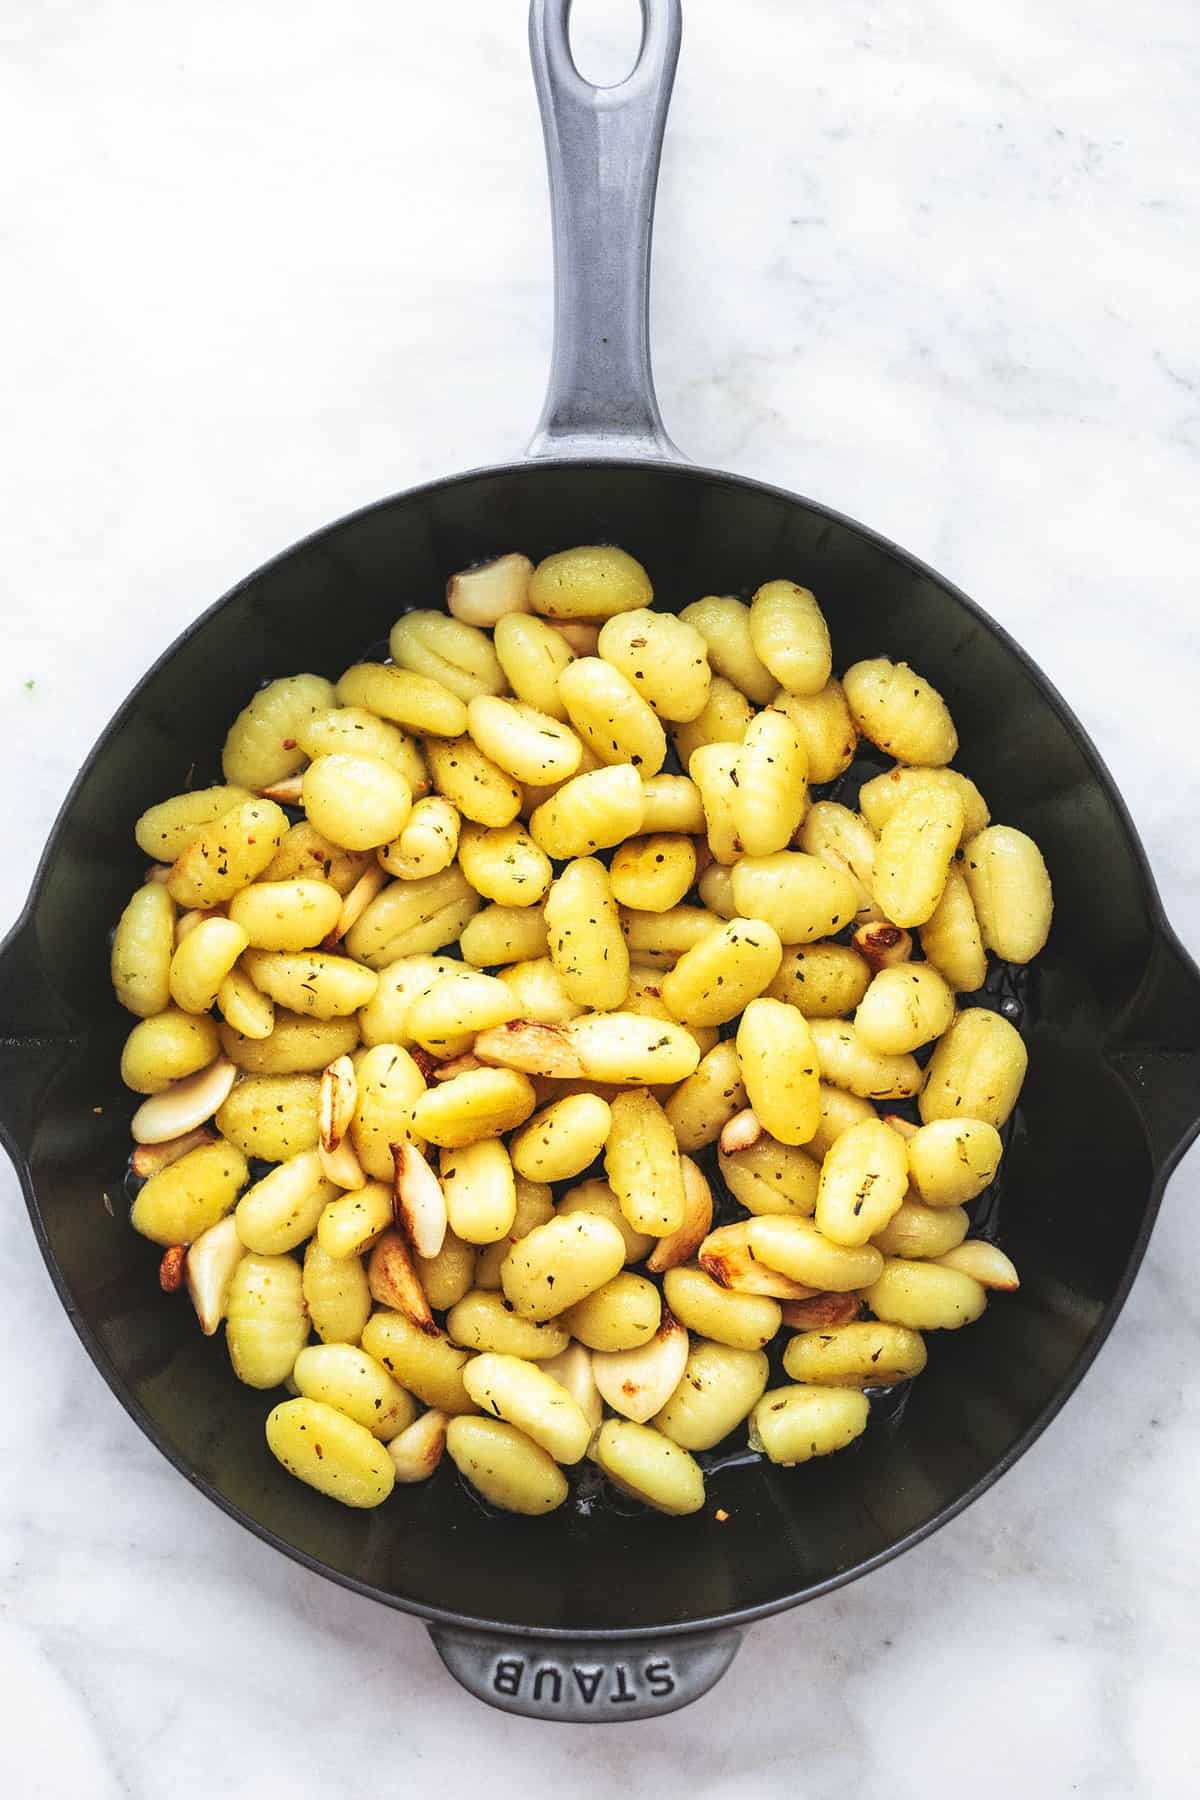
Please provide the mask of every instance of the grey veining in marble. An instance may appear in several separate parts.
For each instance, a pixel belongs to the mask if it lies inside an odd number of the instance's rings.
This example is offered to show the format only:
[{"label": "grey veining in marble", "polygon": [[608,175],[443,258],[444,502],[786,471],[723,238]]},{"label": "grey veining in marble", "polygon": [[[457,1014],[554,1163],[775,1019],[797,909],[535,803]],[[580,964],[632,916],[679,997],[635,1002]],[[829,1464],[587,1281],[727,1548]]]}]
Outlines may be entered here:
[{"label": "grey veining in marble", "polygon": [[[659,193],[654,310],[659,394],[668,431],[691,454],[808,492],[881,528],[944,570],[1016,633],[1075,704],[1126,792],[1181,936],[1200,950],[1197,513],[1200,466],[1200,14],[1191,0],[1021,0],[989,9],[936,0],[685,0],[685,38]],[[549,224],[521,1],[195,8],[176,0],[45,0],[0,18],[0,487],[6,760],[0,788],[0,920],[15,917],[52,816],[86,748],[149,659],[232,581],[295,537],[360,502],[442,471],[508,457],[529,437],[544,391],[549,325]],[[539,1791],[690,1795],[700,1800],[1007,1799],[1192,1800],[1200,1768],[1196,1228],[1200,1165],[1193,1155],[1173,1181],[1142,1277],[1098,1365],[1047,1436],[967,1516],[853,1589],[754,1629],[726,1681],[690,1712],[609,1732],[500,1721],[459,1695],[419,1627],[304,1573],[244,1534],[175,1476],[119,1410],[74,1339],[37,1256],[7,1164],[0,1167],[0,1357],[10,1397],[0,1419],[0,1758],[13,1800],[335,1795],[353,1766],[366,1793],[473,1780],[499,1800]],[[627,4],[579,1],[613,76]]]}]

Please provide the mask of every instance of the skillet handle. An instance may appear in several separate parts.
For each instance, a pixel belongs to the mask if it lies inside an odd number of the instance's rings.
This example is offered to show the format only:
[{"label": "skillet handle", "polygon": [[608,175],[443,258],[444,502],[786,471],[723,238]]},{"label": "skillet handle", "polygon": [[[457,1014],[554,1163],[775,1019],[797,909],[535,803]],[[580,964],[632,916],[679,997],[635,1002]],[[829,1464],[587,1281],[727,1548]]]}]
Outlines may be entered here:
[{"label": "skillet handle", "polygon": [[551,201],[555,280],[553,351],[548,389],[541,419],[529,447],[530,456],[628,456],[678,460],[680,455],[663,428],[654,388],[649,347],[650,246],[658,166],[681,37],[681,0],[641,0],[643,35],[637,63],[625,82],[600,89],[582,79],[575,66],[567,34],[571,0],[531,0],[529,31],[533,71],[543,122]]},{"label": "skillet handle", "polygon": [[58,1071],[77,1035],[58,995],[45,974],[33,916],[27,911],[0,945],[0,1140],[20,1170],[30,1151],[41,1099],[51,1078]]},{"label": "skillet handle", "polygon": [[595,1642],[565,1638],[523,1638],[430,1625],[430,1633],[439,1656],[452,1675],[478,1699],[505,1712],[539,1720],[591,1724],[646,1719],[675,1711],[704,1695],[727,1670],[740,1644],[740,1632],[731,1629],[705,1635]]},{"label": "skillet handle", "polygon": [[1162,926],[1155,938],[1144,978],[1115,1027],[1107,1057],[1127,1086],[1141,1117],[1159,1180],[1164,1181],[1200,1130],[1200,970],[1169,928]]}]

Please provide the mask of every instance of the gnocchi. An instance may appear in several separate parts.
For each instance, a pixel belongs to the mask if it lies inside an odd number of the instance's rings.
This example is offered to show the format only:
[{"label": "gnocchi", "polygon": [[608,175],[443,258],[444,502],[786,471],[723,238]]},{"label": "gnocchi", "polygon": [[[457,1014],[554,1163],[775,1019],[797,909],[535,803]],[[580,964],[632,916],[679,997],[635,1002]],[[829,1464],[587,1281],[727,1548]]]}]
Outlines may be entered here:
[{"label": "gnocchi", "polygon": [[600,630],[597,647],[599,655],[621,673],[661,719],[678,722],[694,720],[703,710],[709,696],[711,676],[706,640],[694,626],[674,615],[641,608],[610,617]]},{"label": "gnocchi", "polygon": [[[562,1506],[585,1457],[610,1487],[672,1517],[704,1509],[706,1457],[737,1430],[755,1453],[785,1467],[843,1449],[867,1428],[875,1391],[921,1375],[927,1332],[965,1327],[1020,1276],[971,1211],[996,1178],[1029,1060],[1019,1030],[991,1004],[990,966],[1036,959],[1054,916],[1050,875],[1032,837],[1002,822],[955,760],[959,738],[946,699],[925,675],[886,655],[866,655],[838,676],[829,624],[813,592],[785,577],[669,610],[635,557],[613,545],[580,545],[532,561],[515,550],[457,572],[392,623],[381,659],[267,681],[231,723],[221,758],[223,783],[168,797],[135,820],[134,841],[152,866],[115,921],[110,975],[128,1022],[120,1073],[134,1094],[131,1225],[163,1253],[163,1292],[187,1289],[204,1336],[222,1324],[236,1378],[292,1397],[263,1403],[267,1446],[284,1470],[328,1497],[367,1509],[414,1482],[462,1478],[493,1506],[534,1517]],[[766,1352],[785,1330],[780,1386]]]},{"label": "gnocchi", "polygon": [[787,580],[775,580],[762,585],[755,593],[750,610],[750,638],[756,655],[773,677],[788,693],[810,696],[822,692],[831,677],[832,653],[828,624],[812,592]]},{"label": "gnocchi", "polygon": [[174,951],[175,906],[164,885],[153,881],[137,889],[123,911],[117,925],[111,950],[110,969],[114,992],[120,1004],[140,1018],[151,1018],[165,1011],[171,999],[170,976]]}]

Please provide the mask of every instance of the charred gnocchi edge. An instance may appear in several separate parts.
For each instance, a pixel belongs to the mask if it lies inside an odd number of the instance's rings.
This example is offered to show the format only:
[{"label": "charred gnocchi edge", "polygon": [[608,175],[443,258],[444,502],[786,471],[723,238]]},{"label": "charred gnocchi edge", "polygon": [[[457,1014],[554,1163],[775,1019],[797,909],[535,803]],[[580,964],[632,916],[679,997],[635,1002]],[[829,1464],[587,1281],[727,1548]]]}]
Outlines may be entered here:
[{"label": "charred gnocchi edge", "polygon": [[[565,1503],[568,1468],[588,1456],[615,1488],[672,1517],[706,1505],[701,1455],[742,1423],[759,1453],[785,1466],[846,1447],[867,1425],[866,1386],[920,1375],[927,1331],[961,1329],[1020,1279],[1001,1247],[970,1235],[970,1208],[995,1178],[1027,1063],[1021,1036],[1002,1015],[957,1000],[981,986],[990,953],[1018,963],[1038,955],[1053,918],[1050,879],[1034,840],[999,821],[953,759],[958,740],[946,701],[918,670],[883,656],[860,660],[837,679],[828,625],[813,593],[787,579],[657,613],[647,571],[615,545],[582,545],[533,562],[516,550],[449,577],[446,608],[416,607],[393,624],[387,660],[270,681],[235,717],[223,751],[224,785],[169,798],[141,815],[134,836],[153,866],[119,919],[110,960],[115,995],[132,1016],[121,1072],[136,1093],[133,1226],[159,1247],[163,1292],[188,1291],[204,1335],[225,1329],[234,1375],[254,1388],[292,1387],[266,1421],[269,1450],[292,1475],[345,1504],[370,1508],[449,1461],[491,1504],[536,1517]],[[861,785],[856,808],[815,793],[849,767],[860,737],[896,762]],[[738,1212],[719,1209],[697,1155],[706,1150]],[[783,1330],[786,1385],[773,1386],[765,1349]],[[686,774],[662,773],[670,742]]]}]

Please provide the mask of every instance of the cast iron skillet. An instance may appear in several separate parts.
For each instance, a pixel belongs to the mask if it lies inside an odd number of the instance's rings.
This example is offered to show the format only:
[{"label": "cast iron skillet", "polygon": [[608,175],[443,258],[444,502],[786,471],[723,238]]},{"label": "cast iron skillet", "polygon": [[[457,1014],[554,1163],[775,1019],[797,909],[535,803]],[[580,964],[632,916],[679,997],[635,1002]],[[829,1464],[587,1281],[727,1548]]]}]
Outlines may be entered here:
[{"label": "cast iron skillet", "polygon": [[[679,0],[643,0],[643,44],[637,68],[620,87],[598,92],[576,75],[566,40],[567,0],[533,0],[530,37],[548,147],[556,256],[557,335],[547,404],[527,462],[447,478],[363,510],[290,549],[220,601],[158,661],[106,730],[63,806],[21,920],[0,952],[0,1131],[18,1169],[49,1272],[85,1346],[124,1407],[184,1475],[250,1530],[312,1569],[427,1621],[448,1668],[479,1697],[512,1712],[563,1719],[631,1719],[674,1709],[705,1691],[729,1665],[744,1624],[833,1588],[888,1559],[953,1516],[1008,1468],[1066,1401],[1110,1329],[1140,1262],[1168,1174],[1200,1123],[1200,974],[1169,931],[1130,817],[1085,732],[1029,658],[963,595],[893,544],[823,507],[772,488],[683,465],[664,434],[651,384],[647,339],[648,241],[660,144],[679,42]],[[572,543],[608,539],[624,545],[651,570],[659,605],[679,607],[705,592],[742,591],[783,573],[813,586],[832,620],[839,665],[877,653],[908,657],[946,694],[962,734],[961,764],[978,779],[998,818],[1033,833],[1053,870],[1058,910],[1037,987],[1007,996],[1028,1037],[1031,1070],[1005,1164],[1002,1237],[1024,1280],[967,1332],[932,1336],[929,1368],[894,1413],[846,1454],[790,1472],[741,1459],[714,1476],[705,1513],[679,1522],[586,1500],[539,1521],[487,1516],[449,1469],[374,1513],[348,1512],[289,1479],[266,1452],[262,1419],[272,1399],[240,1386],[180,1301],[158,1293],[155,1250],[128,1229],[121,1189],[131,1102],[116,1073],[128,1021],[109,991],[105,929],[143,873],[131,825],[150,802],[212,772],[228,720],[260,681],[304,668],[332,675],[387,629],[402,604],[437,605],[451,570],[516,547],[535,558]]]}]

